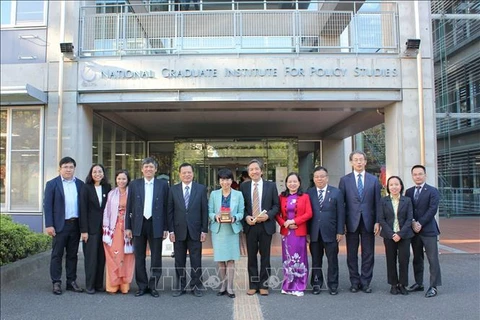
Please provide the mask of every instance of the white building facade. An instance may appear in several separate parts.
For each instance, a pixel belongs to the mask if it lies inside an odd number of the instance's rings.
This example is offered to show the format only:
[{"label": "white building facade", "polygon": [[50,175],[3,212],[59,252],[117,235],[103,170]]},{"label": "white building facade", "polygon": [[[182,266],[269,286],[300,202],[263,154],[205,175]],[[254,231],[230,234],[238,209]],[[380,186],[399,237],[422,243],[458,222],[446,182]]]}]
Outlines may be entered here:
[{"label": "white building facade", "polygon": [[149,154],[159,161],[159,177],[175,182],[178,165],[186,160],[194,165],[196,179],[212,188],[216,186],[216,171],[222,167],[230,167],[238,176],[251,158],[259,158],[265,162],[264,176],[282,189],[284,178],[289,171],[300,171],[304,187],[308,186],[314,166],[320,164],[329,170],[331,184],[336,185],[342,175],[351,171],[347,155],[357,147],[350,136],[381,123],[385,124],[386,176],[399,175],[411,186],[410,167],[420,163],[426,166],[429,184],[437,185],[437,161],[430,1],[339,1],[335,2],[295,1],[235,1],[219,4],[206,1],[180,5],[173,2],[135,1],[2,1],[1,59],[2,179],[1,210],[38,231],[43,229],[42,201],[45,182],[57,175],[58,161],[62,156],[72,156],[77,162],[77,176],[83,180],[93,162],[104,164],[112,181],[115,170],[127,168],[135,178],[140,175],[139,161]]}]

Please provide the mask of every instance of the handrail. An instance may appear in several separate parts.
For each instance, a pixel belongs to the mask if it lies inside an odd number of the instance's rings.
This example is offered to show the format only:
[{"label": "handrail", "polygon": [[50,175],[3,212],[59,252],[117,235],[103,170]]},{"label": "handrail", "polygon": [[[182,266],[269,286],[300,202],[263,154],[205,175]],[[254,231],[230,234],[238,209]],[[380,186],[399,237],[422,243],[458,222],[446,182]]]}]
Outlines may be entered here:
[{"label": "handrail", "polygon": [[[164,11],[139,10],[146,5],[127,5],[117,6],[107,5],[82,7],[80,16],[81,26],[80,31],[79,56],[84,57],[88,56],[155,55],[171,54],[266,53],[399,53],[397,5],[381,2],[381,8],[369,9],[363,2],[265,1],[200,2],[199,10],[183,11],[170,0]],[[233,6],[215,10],[215,5],[228,4]],[[290,5],[289,9],[282,9],[286,4]],[[264,4],[257,8],[255,4]]]}]

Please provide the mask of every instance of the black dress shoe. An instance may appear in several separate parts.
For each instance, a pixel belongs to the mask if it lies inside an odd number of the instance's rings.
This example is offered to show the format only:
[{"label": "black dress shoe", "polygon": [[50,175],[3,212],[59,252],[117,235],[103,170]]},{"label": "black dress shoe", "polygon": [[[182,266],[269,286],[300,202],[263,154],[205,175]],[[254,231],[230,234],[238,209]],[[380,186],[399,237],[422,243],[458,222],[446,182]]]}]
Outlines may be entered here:
[{"label": "black dress shoe", "polygon": [[372,293],[372,291],[371,286],[370,288],[367,284],[367,286],[363,286],[362,289],[363,292],[366,293]]},{"label": "black dress shoe", "polygon": [[236,297],[234,293],[227,293],[227,296],[230,298],[235,298]]},{"label": "black dress shoe", "polygon": [[140,290],[136,291],[135,296],[136,297],[142,296],[147,293],[148,293],[148,289],[138,289]]},{"label": "black dress shoe", "polygon": [[329,295],[337,295],[338,294],[338,290],[336,288],[334,289],[330,289],[329,293],[331,294]]},{"label": "black dress shoe", "polygon": [[313,286],[312,294],[317,295],[321,293],[321,290],[319,285],[314,285],[316,286]]},{"label": "black dress shoe", "polygon": [[203,292],[200,290],[196,288],[195,287],[192,291],[193,295],[197,297],[201,297],[203,296]]},{"label": "black dress shoe", "polygon": [[359,289],[358,285],[353,285],[350,287],[350,291],[353,293],[357,293],[359,290]]},{"label": "black dress shoe", "polygon": [[437,288],[435,287],[430,287],[425,294],[426,299],[427,298],[434,297],[436,296],[438,292],[437,293]]},{"label": "black dress shoe", "polygon": [[156,298],[159,297],[159,292],[155,289],[150,289],[150,292],[151,296]]},{"label": "black dress shoe", "polygon": [[402,294],[403,295],[408,295],[408,292],[405,286],[401,284],[399,284],[398,287],[398,292]]},{"label": "black dress shoe", "polygon": [[53,294],[57,295],[61,295],[62,293],[61,284],[60,282],[57,282],[53,283]]},{"label": "black dress shoe", "polygon": [[414,284],[407,289],[410,292],[418,291],[422,291],[424,290],[424,286],[422,285],[420,285],[416,283]]},{"label": "black dress shoe", "polygon": [[396,285],[392,285],[390,291],[391,294],[393,295],[397,295],[398,293],[398,289]]},{"label": "black dress shoe", "polygon": [[228,293],[227,292],[226,290],[222,291],[217,292],[216,296],[217,295],[218,296],[222,296]]},{"label": "black dress shoe", "polygon": [[79,287],[75,281],[73,281],[69,284],[67,284],[66,289],[67,290],[75,292],[80,293],[84,291],[83,289]]},{"label": "black dress shoe", "polygon": [[172,295],[174,297],[178,297],[186,293],[186,291],[184,290],[177,290],[173,292]]},{"label": "black dress shoe", "polygon": [[94,289],[85,289],[85,292],[88,294],[95,294],[96,292],[96,290]]}]

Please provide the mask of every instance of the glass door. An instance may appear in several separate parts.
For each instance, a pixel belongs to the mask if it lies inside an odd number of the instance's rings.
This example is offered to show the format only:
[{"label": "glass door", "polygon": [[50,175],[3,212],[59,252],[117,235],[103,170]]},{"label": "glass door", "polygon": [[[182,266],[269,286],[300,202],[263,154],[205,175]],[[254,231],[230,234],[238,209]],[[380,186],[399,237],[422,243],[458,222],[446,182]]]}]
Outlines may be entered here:
[{"label": "glass door", "polygon": [[298,170],[298,143],[296,139],[241,139],[219,140],[201,139],[203,140],[177,140],[174,144],[174,154],[172,162],[173,183],[179,183],[178,168],[182,163],[187,162],[194,166],[195,180],[200,183],[205,184],[208,188],[209,192],[218,188],[217,173],[220,168],[229,168],[233,173],[237,183],[239,183],[242,172],[246,170],[248,164],[251,159],[256,159],[261,160],[264,164],[263,172],[264,174],[264,179],[276,182],[280,193],[284,188],[284,181],[285,177],[288,172]]}]

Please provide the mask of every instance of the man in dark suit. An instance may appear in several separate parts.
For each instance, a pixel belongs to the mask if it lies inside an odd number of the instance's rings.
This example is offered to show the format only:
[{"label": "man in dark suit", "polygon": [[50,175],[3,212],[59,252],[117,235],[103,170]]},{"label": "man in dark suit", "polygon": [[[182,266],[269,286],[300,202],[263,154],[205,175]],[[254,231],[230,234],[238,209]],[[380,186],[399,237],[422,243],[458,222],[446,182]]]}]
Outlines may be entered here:
[{"label": "man in dark suit", "polygon": [[412,179],[416,185],[406,190],[406,196],[411,198],[413,205],[413,218],[412,227],[415,234],[411,242],[413,254],[413,264],[415,283],[409,287],[409,291],[423,291],[424,255],[424,250],[429,263],[430,279],[430,286],[425,295],[426,298],[437,296],[437,287],[442,284],[438,250],[438,240],[437,238],[440,233],[438,225],[435,216],[438,210],[440,198],[440,194],[436,188],[425,183],[426,179],[426,170],[424,166],[420,165],[416,165],[411,168]]},{"label": "man in dark suit", "polygon": [[[270,270],[270,254],[272,235],[276,232],[275,217],[279,209],[279,201],[278,192],[275,183],[268,181],[262,179],[262,165],[259,160],[253,159],[248,166],[248,174],[252,181],[244,182],[239,186],[245,200],[245,217],[243,221],[244,231],[246,235],[248,262],[249,288],[247,295],[253,295],[259,291],[261,295],[268,295],[268,281]],[[260,272],[258,268],[257,254],[260,253]],[[264,210],[266,210],[266,214],[259,214]]]},{"label": "man in dark suit", "polygon": [[[157,163],[153,158],[147,157],[142,162],[142,171],[143,177],[130,182],[127,203],[125,225],[125,232],[126,236],[133,239],[133,243],[135,258],[135,276],[138,287],[138,291],[134,294],[137,297],[149,292],[154,298],[159,296],[156,286],[162,274],[162,247],[163,239],[168,236],[167,225],[167,204],[169,188],[166,180],[155,179],[155,174],[157,170]],[[147,241],[149,245],[151,254],[151,260],[150,277],[148,278],[145,264]]]},{"label": "man in dark suit", "polygon": [[59,163],[59,176],[47,182],[44,197],[44,205],[45,225],[47,234],[53,237],[50,267],[50,274],[53,285],[53,293],[57,295],[62,294],[61,284],[62,266],[62,262],[64,251],[66,249],[66,261],[65,265],[67,282],[66,289],[76,292],[84,292],[76,283],[77,273],[77,256],[80,238],[79,222],[80,210],[80,202],[79,195],[84,182],[74,176],[76,165],[75,160],[70,157],[63,157]]},{"label": "man in dark suit", "polygon": [[[377,218],[377,214],[381,208],[381,187],[377,178],[365,171],[367,162],[365,153],[361,151],[355,151],[350,154],[349,159],[354,171],[346,175],[340,179],[339,188],[343,194],[345,200],[346,222],[347,231],[346,235],[347,257],[347,263],[349,271],[351,285],[350,291],[355,293],[361,290],[368,294],[372,292],[370,285],[373,275],[375,240],[375,236],[380,232],[380,228]],[[358,269],[358,250],[361,242],[361,275]]]},{"label": "man in dark suit", "polygon": [[342,239],[344,234],[345,216],[345,207],[343,195],[340,190],[332,186],[328,185],[328,172],[326,168],[319,166],[314,169],[313,176],[315,186],[306,191],[309,195],[312,207],[313,215],[312,219],[308,223],[308,232],[310,239],[310,250],[312,257],[312,268],[311,283],[313,290],[312,294],[319,294],[324,281],[322,269],[322,261],[325,252],[328,263],[327,284],[331,295],[336,295],[338,291],[339,274],[338,259],[339,248],[338,244]]},{"label": "man in dark suit", "polygon": [[170,232],[170,239],[174,246],[177,289],[173,292],[173,296],[177,297],[185,293],[186,285],[186,265],[187,249],[189,253],[191,269],[190,273],[191,279],[190,286],[194,295],[198,297],[203,296],[203,285],[201,281],[201,260],[202,242],[206,241],[206,237],[208,230],[208,203],[206,189],[204,185],[193,182],[194,175],[192,164],[184,163],[179,166],[179,173],[181,182],[173,186],[170,190],[168,198],[168,228]]}]

